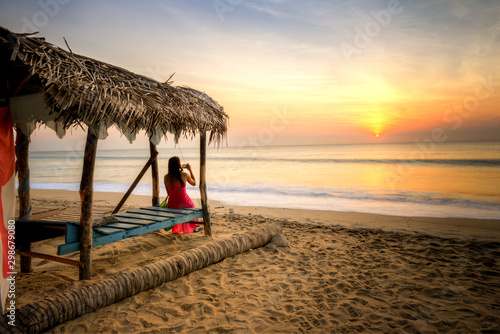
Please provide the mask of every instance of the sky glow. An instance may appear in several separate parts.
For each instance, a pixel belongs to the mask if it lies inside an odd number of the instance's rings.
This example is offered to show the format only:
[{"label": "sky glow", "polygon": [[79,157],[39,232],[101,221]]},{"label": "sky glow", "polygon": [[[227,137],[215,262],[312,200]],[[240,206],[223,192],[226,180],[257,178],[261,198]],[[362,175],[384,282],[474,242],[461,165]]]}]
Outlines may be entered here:
[{"label": "sky glow", "polygon": [[[239,1],[235,0],[195,1],[86,1],[68,0],[12,1],[0,0],[0,25],[16,32],[30,32],[35,29],[50,42],[65,48],[63,35],[74,52],[116,65],[163,82],[173,74],[174,85],[187,85],[207,93],[223,105],[230,118],[228,145],[237,147],[253,136],[263,145],[276,145],[423,141],[432,138],[433,131],[440,128],[448,141],[473,140],[500,140],[500,19],[500,1],[433,1],[357,1],[307,0]],[[55,134],[41,127],[32,141],[32,149],[62,149],[82,140],[83,131],[75,130],[65,143],[57,142]],[[144,143],[131,145],[113,129],[109,138],[101,143],[104,148],[130,148]]]}]

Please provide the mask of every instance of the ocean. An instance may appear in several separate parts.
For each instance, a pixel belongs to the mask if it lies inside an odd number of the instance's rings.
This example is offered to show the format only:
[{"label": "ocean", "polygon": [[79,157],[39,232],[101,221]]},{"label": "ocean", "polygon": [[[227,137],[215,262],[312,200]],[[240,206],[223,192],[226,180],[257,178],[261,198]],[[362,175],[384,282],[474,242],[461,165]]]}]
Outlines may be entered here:
[{"label": "ocean", "polygon": [[[367,144],[301,146],[209,147],[207,153],[207,185],[209,198],[231,205],[256,206],[371,213],[402,216],[500,219],[500,142],[446,142],[440,143]],[[35,189],[55,189],[78,190],[82,170],[83,151],[30,152],[31,187]],[[94,180],[94,190],[98,192],[125,192],[133,181],[148,159],[149,150],[98,150]],[[159,149],[159,163],[161,180],[166,172],[168,158],[175,155],[192,164],[196,177],[199,172],[199,150],[195,148],[177,148]],[[133,194],[151,195],[151,175],[148,171]],[[198,188],[188,186],[188,193],[198,205],[200,196]],[[161,196],[166,196],[165,185],[161,184]]]}]

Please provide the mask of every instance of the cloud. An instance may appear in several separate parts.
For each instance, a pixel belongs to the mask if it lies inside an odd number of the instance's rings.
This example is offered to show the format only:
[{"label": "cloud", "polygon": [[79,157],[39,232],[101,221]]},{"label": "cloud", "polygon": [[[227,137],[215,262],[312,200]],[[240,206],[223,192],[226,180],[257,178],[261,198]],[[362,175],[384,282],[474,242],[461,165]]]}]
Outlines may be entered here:
[{"label": "cloud", "polygon": [[[231,126],[235,129],[244,129],[250,118],[257,124],[267,121],[275,107],[288,106],[310,132],[323,133],[357,131],[367,124],[383,123],[395,133],[401,130],[397,126],[427,128],[440,119],[446,108],[473,93],[479,78],[491,75],[495,81],[500,81],[500,69],[497,65],[500,48],[500,5],[499,1],[426,0],[418,1],[400,0],[402,11],[392,15],[389,24],[380,26],[380,31],[369,36],[370,43],[348,58],[340,48],[341,42],[355,45],[357,31],[365,31],[367,23],[376,20],[372,13],[387,10],[389,0],[370,1],[366,0],[347,1],[313,0],[234,1],[225,2],[232,8],[220,16],[212,1],[103,1],[91,0],[84,3],[71,0],[42,30],[40,35],[57,44],[63,45],[62,36],[66,37],[75,52],[99,59],[164,82],[173,72],[175,85],[188,85],[206,92],[224,105],[232,119]],[[20,31],[23,16],[30,17],[41,8],[37,2],[21,0],[1,3],[0,19],[7,28]],[[494,112],[493,105],[500,99],[499,87],[488,103],[484,103],[470,124],[480,129]]]}]

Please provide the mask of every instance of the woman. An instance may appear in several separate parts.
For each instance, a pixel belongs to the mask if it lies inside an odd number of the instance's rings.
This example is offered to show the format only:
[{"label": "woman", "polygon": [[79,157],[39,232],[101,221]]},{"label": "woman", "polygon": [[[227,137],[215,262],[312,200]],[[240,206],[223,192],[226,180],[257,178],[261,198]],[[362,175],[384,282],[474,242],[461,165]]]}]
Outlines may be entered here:
[{"label": "woman", "polygon": [[[190,164],[186,164],[186,169],[190,172],[188,173],[183,171],[179,157],[175,156],[169,159],[168,166],[168,173],[164,177],[164,181],[168,196],[168,201],[167,203],[169,208],[180,209],[191,207],[195,207],[194,204],[186,192],[186,182],[194,186],[197,184],[191,168]],[[182,233],[187,234],[194,231],[197,232],[202,228],[196,229],[198,224],[186,223],[175,225],[172,229],[172,233]],[[198,222],[198,219],[194,220]]]}]

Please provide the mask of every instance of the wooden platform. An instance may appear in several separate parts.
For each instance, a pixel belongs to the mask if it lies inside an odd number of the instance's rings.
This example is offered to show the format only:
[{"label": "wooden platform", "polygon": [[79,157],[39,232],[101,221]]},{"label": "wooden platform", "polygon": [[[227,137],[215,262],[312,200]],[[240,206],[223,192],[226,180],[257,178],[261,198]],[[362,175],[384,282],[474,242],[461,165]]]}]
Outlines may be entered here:
[{"label": "wooden platform", "polygon": [[[67,221],[75,221],[80,219],[81,209],[80,207],[73,203],[70,205],[63,205],[63,206],[54,204],[40,203],[35,202],[33,204],[31,216],[27,220],[45,220],[66,222]],[[93,215],[95,219],[101,216],[110,214],[114,208],[112,207],[93,206]],[[16,214],[15,218],[17,221],[20,217],[18,216],[19,208],[19,201],[16,201]]]},{"label": "wooden platform", "polygon": [[[197,208],[174,209],[151,206],[119,213],[113,214],[119,221],[118,223],[112,223],[102,226],[93,228],[92,246],[94,247],[163,229],[172,227],[179,224],[189,222],[195,219],[203,217],[202,210]],[[80,250],[81,246],[80,241],[80,229],[79,225],[71,223],[66,223],[66,232],[65,243],[58,246],[57,254],[60,255],[68,254]]]}]

